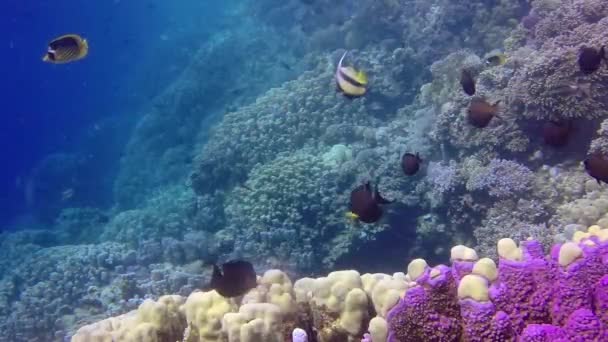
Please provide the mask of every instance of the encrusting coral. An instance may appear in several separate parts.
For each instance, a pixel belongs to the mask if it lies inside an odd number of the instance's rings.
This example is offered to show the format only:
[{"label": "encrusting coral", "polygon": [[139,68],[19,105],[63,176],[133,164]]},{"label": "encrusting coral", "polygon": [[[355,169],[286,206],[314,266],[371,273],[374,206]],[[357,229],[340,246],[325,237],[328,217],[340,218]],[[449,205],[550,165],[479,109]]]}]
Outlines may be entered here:
[{"label": "encrusting coral", "polygon": [[588,230],[575,233],[572,241],[555,245],[547,256],[538,240],[529,239],[518,246],[513,240],[506,238],[497,242],[499,263],[487,258],[479,258],[475,250],[461,245],[451,249],[452,266],[440,265],[431,268],[424,259],[415,259],[407,266],[407,273],[361,275],[353,270],[331,272],[325,277],[300,279],[293,284],[286,274],[278,270],[269,270],[258,278],[258,286],[240,298],[225,299],[214,291],[193,293],[187,298],[175,295],[160,297],[158,301],[145,300],[136,311],[82,327],[72,338],[72,342],[113,341],[174,341],[271,342],[290,341],[292,334],[299,339],[314,333],[320,342],[339,341],[396,342],[423,341],[604,341],[608,338],[608,230],[592,225]]}]

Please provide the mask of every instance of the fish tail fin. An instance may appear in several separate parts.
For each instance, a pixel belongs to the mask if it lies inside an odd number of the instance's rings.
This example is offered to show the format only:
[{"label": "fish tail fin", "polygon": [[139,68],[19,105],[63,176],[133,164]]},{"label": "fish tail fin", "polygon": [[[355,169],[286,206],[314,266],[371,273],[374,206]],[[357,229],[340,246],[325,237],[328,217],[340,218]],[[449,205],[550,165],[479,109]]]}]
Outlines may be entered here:
[{"label": "fish tail fin", "polygon": [[499,55],[499,61],[500,65],[502,65],[506,64],[507,60],[507,56],[504,53]]},{"label": "fish tail fin", "polygon": [[419,152],[416,152],[416,158],[420,164],[421,163],[423,162],[423,159],[420,157]]},{"label": "fish tail fin", "polygon": [[346,212],[345,216],[349,219],[353,221],[358,221],[359,217],[360,216],[351,211],[347,211],[349,212]]}]

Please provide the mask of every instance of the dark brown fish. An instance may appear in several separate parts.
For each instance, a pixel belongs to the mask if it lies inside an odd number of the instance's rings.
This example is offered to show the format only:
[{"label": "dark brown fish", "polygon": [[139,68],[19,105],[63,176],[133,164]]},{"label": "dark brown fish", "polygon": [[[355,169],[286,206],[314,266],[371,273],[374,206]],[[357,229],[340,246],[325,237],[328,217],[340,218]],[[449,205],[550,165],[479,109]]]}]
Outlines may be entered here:
[{"label": "dark brown fish", "polygon": [[252,264],[246,261],[238,260],[233,260],[223,264],[221,269],[215,264],[213,264],[213,273],[210,285],[211,288],[215,290],[224,297],[228,298],[237,297],[243,295],[253,288],[257,286],[256,274]]},{"label": "dark brown fish", "polygon": [[606,57],[605,49],[603,45],[599,51],[595,48],[589,47],[585,47],[581,48],[578,58],[578,63],[581,71],[585,74],[590,74],[598,70],[601,64],[602,60],[607,58]]},{"label": "dark brown fish", "polygon": [[568,142],[572,128],[571,122],[566,122],[550,121],[543,124],[543,140],[545,144],[555,147],[560,147],[565,146]]},{"label": "dark brown fish", "polygon": [[588,174],[592,177],[597,180],[597,182],[601,184],[601,182],[608,183],[608,159],[601,155],[596,154],[588,157],[584,162],[585,168]]},{"label": "dark brown fish", "polygon": [[373,191],[369,182],[366,183],[355,188],[351,193],[350,200],[351,200],[350,207],[350,211],[361,221],[365,223],[373,223],[379,221],[383,214],[383,211],[379,204],[386,204],[391,202],[382,197],[377,190]]},{"label": "dark brown fish", "polygon": [[406,153],[402,156],[401,165],[404,173],[409,176],[416,174],[419,170],[420,164],[423,160],[420,158],[418,153],[414,154],[410,153]]},{"label": "dark brown fish", "polygon": [[86,40],[75,34],[67,34],[51,41],[48,46],[47,53],[42,58],[43,61],[51,63],[59,64],[71,62],[84,58],[88,53],[88,44]]},{"label": "dark brown fish", "polygon": [[483,128],[487,127],[490,122],[497,115],[499,100],[495,104],[491,104],[484,100],[479,98],[475,98],[471,100],[468,110],[467,118],[469,123],[475,127],[479,128]]},{"label": "dark brown fish", "polygon": [[470,96],[474,95],[476,90],[475,81],[472,74],[471,75],[471,71],[467,69],[464,69],[461,71],[460,82],[463,90],[466,94]]}]

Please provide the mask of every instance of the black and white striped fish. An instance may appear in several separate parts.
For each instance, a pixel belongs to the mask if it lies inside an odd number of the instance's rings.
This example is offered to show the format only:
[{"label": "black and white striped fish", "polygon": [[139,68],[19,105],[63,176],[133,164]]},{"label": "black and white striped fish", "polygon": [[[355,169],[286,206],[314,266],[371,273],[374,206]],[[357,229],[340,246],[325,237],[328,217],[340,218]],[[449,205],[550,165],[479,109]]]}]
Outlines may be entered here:
[{"label": "black and white striped fish", "polygon": [[362,70],[357,70],[351,66],[345,67],[342,64],[348,52],[347,50],[341,58],[337,67],[335,76],[338,89],[348,96],[355,97],[363,96],[366,93],[368,80],[367,75]]}]

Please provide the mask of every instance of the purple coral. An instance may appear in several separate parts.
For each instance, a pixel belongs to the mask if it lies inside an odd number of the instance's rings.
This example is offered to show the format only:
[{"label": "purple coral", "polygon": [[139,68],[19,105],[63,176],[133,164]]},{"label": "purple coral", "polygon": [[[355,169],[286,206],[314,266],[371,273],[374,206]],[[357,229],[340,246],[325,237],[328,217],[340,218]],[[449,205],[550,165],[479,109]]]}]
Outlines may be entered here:
[{"label": "purple coral", "polygon": [[555,245],[548,257],[544,255],[541,244],[534,240],[522,242],[519,254],[500,259],[497,269],[497,277],[490,279],[477,275],[465,276],[481,278],[485,294],[479,298],[457,298],[456,287],[464,282],[465,273],[472,268],[439,266],[418,279],[417,286],[407,291],[403,299],[389,312],[387,319],[389,326],[389,342],[428,341],[559,341],[608,341],[608,241],[591,238],[578,244]]},{"label": "purple coral", "polygon": [[450,163],[430,162],[427,169],[427,173],[426,178],[428,182],[432,185],[434,191],[441,194],[451,191],[455,189],[459,182],[459,174],[457,164],[452,161]]},{"label": "purple coral", "polygon": [[525,166],[514,161],[501,159],[492,159],[489,164],[471,175],[467,183],[467,188],[471,190],[487,190],[489,194],[494,197],[507,197],[515,195],[528,189],[533,179],[534,175],[532,171]]},{"label": "purple coral", "polygon": [[390,326],[388,342],[427,341],[457,341],[462,334],[461,319],[456,298],[456,285],[449,268],[444,266],[440,269],[440,275],[432,278],[427,274],[423,276],[417,281],[420,286],[415,287],[407,291],[406,297],[397,304],[389,313],[387,317]]}]

